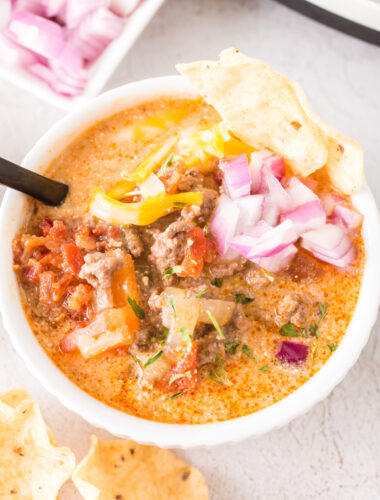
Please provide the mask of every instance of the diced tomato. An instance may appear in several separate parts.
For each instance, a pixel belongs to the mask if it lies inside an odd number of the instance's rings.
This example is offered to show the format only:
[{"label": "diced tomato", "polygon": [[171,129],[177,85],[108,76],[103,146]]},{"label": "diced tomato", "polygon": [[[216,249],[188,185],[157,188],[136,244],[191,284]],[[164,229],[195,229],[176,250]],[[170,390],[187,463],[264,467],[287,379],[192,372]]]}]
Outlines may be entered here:
[{"label": "diced tomato", "polygon": [[186,234],[186,240],[185,255],[181,265],[181,271],[178,275],[182,277],[189,276],[195,278],[199,277],[204,265],[204,256],[205,256],[207,247],[206,238],[201,228],[196,227]]},{"label": "diced tomato", "polygon": [[21,237],[17,237],[13,239],[12,244],[13,259],[15,264],[21,264],[22,258],[22,256],[24,252],[24,246],[20,238]]},{"label": "diced tomato", "polygon": [[167,168],[160,177],[160,179],[165,186],[165,190],[167,194],[172,194],[176,193],[178,184],[186,169],[185,165],[175,165],[167,167]]},{"label": "diced tomato", "polygon": [[75,243],[67,243],[62,246],[62,253],[66,269],[73,273],[74,275],[78,276],[80,272],[81,268],[84,263],[84,260],[81,251]]},{"label": "diced tomato", "polygon": [[41,271],[41,264],[37,261],[33,259],[29,259],[28,264],[22,268],[22,276],[24,280],[29,282],[32,283],[38,283],[40,277]]},{"label": "diced tomato", "polygon": [[51,228],[49,232],[49,237],[50,235],[53,240],[62,240],[67,238],[68,237],[68,233],[66,228],[63,222],[59,220],[54,220]]},{"label": "diced tomato", "polygon": [[218,254],[216,245],[215,241],[211,239],[206,237],[205,239],[206,241],[206,250],[204,256],[204,261],[207,263],[211,263],[217,255]]},{"label": "diced tomato", "polygon": [[92,228],[91,227],[91,231],[94,236],[98,236],[102,235],[105,229],[105,227],[100,225],[101,226],[99,226]]},{"label": "diced tomato", "polygon": [[72,281],[72,274],[70,273],[65,273],[62,275],[57,279],[53,282],[53,300],[55,303],[61,301],[67,290]]},{"label": "diced tomato", "polygon": [[39,299],[42,303],[50,305],[54,303],[53,293],[54,273],[51,271],[46,271],[40,274],[40,280]]},{"label": "diced tomato", "polygon": [[120,235],[120,231],[117,227],[111,226],[109,228],[108,226],[107,232],[106,234],[107,238],[112,239],[118,238]]},{"label": "diced tomato", "polygon": [[91,229],[87,226],[81,226],[75,231],[74,236],[75,242],[78,247],[88,251],[95,250],[96,248],[96,239],[92,233]]},{"label": "diced tomato", "polygon": [[71,311],[79,312],[91,301],[92,295],[92,289],[90,285],[81,283],[81,284],[71,288],[65,302],[64,306]]},{"label": "diced tomato", "polygon": [[43,236],[47,236],[49,233],[53,225],[53,221],[50,217],[46,216],[44,216],[40,222],[38,227],[40,235]]},{"label": "diced tomato", "polygon": [[[161,387],[163,391],[180,392],[185,392],[193,390],[196,386],[198,381],[197,368],[197,345],[196,341],[192,341],[191,345],[184,353],[182,359],[175,364],[170,371],[164,377],[161,382]],[[184,375],[174,380],[170,385],[170,381],[177,375]]]}]

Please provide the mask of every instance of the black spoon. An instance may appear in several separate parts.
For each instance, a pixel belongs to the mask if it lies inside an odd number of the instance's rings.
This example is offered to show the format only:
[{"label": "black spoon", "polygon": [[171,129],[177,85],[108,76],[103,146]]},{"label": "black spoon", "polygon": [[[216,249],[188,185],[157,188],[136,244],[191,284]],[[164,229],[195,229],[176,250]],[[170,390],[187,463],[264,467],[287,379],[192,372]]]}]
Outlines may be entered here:
[{"label": "black spoon", "polygon": [[0,157],[0,183],[6,186],[26,194],[48,205],[55,206],[62,204],[66,197],[70,186],[63,183],[55,181],[17,165],[5,159]]}]

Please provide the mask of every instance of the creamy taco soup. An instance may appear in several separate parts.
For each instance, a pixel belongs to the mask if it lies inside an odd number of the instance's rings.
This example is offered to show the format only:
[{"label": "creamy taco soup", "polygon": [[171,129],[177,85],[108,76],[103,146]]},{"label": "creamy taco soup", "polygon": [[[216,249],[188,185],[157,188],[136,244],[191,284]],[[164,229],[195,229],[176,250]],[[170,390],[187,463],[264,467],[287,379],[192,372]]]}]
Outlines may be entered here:
[{"label": "creamy taco soup", "polygon": [[[70,380],[98,400],[130,414],[157,421],[175,423],[201,423],[234,418],[257,411],[287,396],[308,380],[339,347],[353,313],[358,297],[365,257],[361,233],[361,216],[354,208],[348,196],[337,192],[324,168],[306,176],[295,175],[286,158],[267,149],[252,147],[235,136],[213,107],[204,101],[158,98],[100,121],[76,138],[51,164],[45,174],[70,185],[68,199],[56,209],[31,200],[24,228],[13,242],[14,265],[31,328],[48,355]],[[293,123],[295,131],[302,124]]]}]

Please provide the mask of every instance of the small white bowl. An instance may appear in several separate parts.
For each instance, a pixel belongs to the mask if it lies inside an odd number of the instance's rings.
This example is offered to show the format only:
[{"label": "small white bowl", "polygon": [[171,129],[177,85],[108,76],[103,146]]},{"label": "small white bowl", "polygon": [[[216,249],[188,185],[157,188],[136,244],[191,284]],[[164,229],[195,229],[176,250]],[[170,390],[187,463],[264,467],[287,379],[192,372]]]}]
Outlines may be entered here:
[{"label": "small white bowl", "polygon": [[[74,384],[53,364],[37,341],[30,328],[22,308],[16,278],[12,268],[11,242],[23,223],[25,215],[26,196],[8,189],[0,213],[0,256],[2,264],[2,278],[0,284],[0,305],[5,325],[14,346],[31,372],[45,388],[59,399],[63,405],[82,416],[85,420],[118,436],[129,437],[140,443],[153,444],[163,447],[179,447],[183,448],[214,445],[241,440],[250,436],[256,436],[281,426],[305,412],[328,395],[331,390],[340,382],[357,359],[368,338],[376,318],[380,297],[380,222],[376,204],[369,189],[366,185],[353,199],[354,204],[364,216],[363,231],[366,253],[366,262],[361,290],[355,313],[342,342],[324,366],[309,380],[295,392],[269,407],[247,416],[227,421],[197,425],[184,425],[157,423],[123,413],[100,402],[84,392]],[[198,95],[180,75],[150,79],[125,85],[102,95],[67,116],[54,126],[37,143],[25,158],[22,165],[28,169],[42,172],[54,157],[79,133],[95,122],[122,110],[158,96],[196,97]]]},{"label": "small white bowl", "polygon": [[70,111],[75,108],[98,95],[119,64],[162,4],[165,0],[144,0],[131,15],[126,18],[125,25],[120,35],[116,39],[112,41],[104,51],[90,66],[88,72],[88,80],[85,88],[82,94],[74,97],[67,97],[55,92],[45,83],[31,74],[21,67],[8,64],[0,61],[0,76],[5,79],[57,107],[66,111]]}]

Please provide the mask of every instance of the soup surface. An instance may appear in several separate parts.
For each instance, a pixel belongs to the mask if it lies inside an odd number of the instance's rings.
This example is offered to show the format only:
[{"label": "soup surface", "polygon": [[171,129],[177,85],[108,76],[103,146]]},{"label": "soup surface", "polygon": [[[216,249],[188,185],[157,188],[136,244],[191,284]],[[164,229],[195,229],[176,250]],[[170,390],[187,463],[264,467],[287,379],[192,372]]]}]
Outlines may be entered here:
[{"label": "soup surface", "polygon": [[[359,226],[351,236],[357,256],[348,267],[340,268],[317,259],[297,243],[297,251],[279,271],[269,271],[232,250],[223,255],[210,227],[217,203],[224,190],[222,157],[230,160],[243,153],[249,155],[252,150],[218,127],[220,119],[215,110],[202,101],[158,99],[120,113],[94,125],[71,143],[49,166],[46,174],[70,185],[69,197],[61,207],[54,208],[32,201],[23,232],[15,238],[13,247],[15,267],[31,327],[40,343],[57,366],[76,384],[92,396],[122,411],[148,419],[174,423],[201,423],[234,418],[251,413],[270,405],[296,390],[319,369],[339,346],[357,303],[365,255]],[[145,202],[144,188],[155,197],[163,185],[165,190],[160,199],[147,208],[139,205],[139,223],[119,223],[115,214],[123,203],[122,217],[135,217],[132,205]],[[94,205],[93,191],[100,190],[119,202],[102,206],[113,206],[115,211],[102,217],[87,208]],[[332,189],[322,172],[314,175],[306,183],[316,195],[331,193]],[[154,162],[154,184],[143,184],[132,172],[142,172]],[[163,197],[170,197],[170,209],[163,209]],[[339,202],[346,208],[353,209],[348,197]],[[292,175],[287,170],[281,182]],[[172,138],[177,140],[175,153]]]}]

